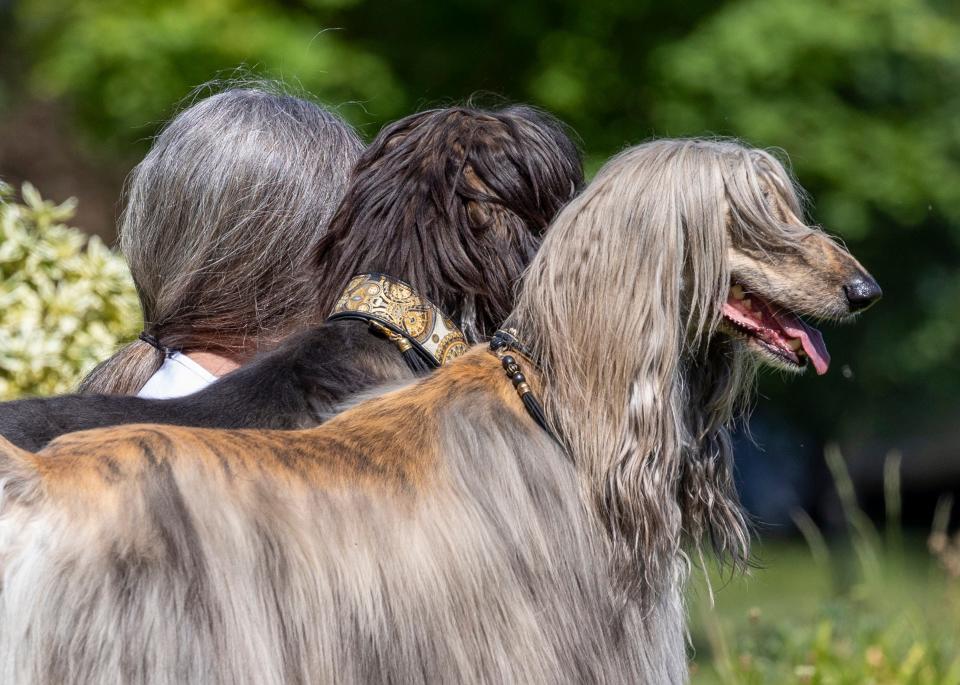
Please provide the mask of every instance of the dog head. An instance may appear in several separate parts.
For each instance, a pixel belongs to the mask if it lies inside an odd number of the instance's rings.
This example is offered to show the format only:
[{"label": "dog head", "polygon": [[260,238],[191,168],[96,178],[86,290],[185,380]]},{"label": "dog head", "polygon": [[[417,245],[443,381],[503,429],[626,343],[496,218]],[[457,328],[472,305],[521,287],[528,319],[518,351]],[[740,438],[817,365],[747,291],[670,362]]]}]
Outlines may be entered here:
[{"label": "dog head", "polygon": [[822,231],[804,223],[795,188],[782,166],[767,153],[755,150],[748,153],[751,168],[742,170],[746,184],[729,183],[726,195],[727,248],[726,255],[730,277],[730,289],[722,308],[720,331],[738,341],[763,364],[797,373],[812,365],[818,374],[826,373],[830,358],[822,334],[802,318],[844,321],[865,310],[881,297],[881,289],[875,280],[846,249]]},{"label": "dog head", "polygon": [[581,155],[560,122],[547,114],[524,105],[482,111],[464,106],[425,111],[404,118],[384,128],[357,162],[347,193],[317,251],[322,306],[328,310],[352,275],[375,270],[406,281],[455,320],[472,343],[484,339],[495,331],[514,305],[514,286],[540,245],[544,232],[558,210],[572,198],[582,185]]}]

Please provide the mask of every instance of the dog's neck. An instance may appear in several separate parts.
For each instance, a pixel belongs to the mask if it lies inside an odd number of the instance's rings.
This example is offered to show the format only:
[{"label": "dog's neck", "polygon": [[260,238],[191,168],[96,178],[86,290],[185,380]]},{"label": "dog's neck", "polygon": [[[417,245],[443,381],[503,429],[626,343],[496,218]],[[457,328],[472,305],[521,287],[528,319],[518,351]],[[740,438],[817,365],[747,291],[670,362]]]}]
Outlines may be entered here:
[{"label": "dog's neck", "polygon": [[[632,349],[665,344],[651,332],[625,333],[593,336],[579,328],[569,335],[576,322],[559,322],[557,328],[529,325],[515,314],[507,323],[540,366],[535,386],[547,416],[583,477],[601,522],[612,536],[615,560],[642,593],[669,585],[682,565],[682,546],[712,539],[719,552],[741,565],[749,554],[749,532],[733,486],[729,425],[745,403],[755,369],[731,348],[727,339],[714,339],[698,350],[681,343],[676,356],[633,353]],[[569,342],[561,351],[553,338],[559,329]]]}]

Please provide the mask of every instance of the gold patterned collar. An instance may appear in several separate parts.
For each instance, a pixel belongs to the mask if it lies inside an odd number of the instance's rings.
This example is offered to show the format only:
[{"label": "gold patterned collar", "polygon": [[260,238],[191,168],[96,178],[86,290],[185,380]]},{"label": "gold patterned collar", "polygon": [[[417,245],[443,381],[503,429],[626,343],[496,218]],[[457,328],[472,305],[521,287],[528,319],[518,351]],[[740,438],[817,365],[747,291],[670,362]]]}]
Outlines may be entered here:
[{"label": "gold patterned collar", "polygon": [[407,357],[411,346],[436,368],[460,356],[467,351],[468,345],[462,332],[438,307],[416,293],[410,285],[380,273],[368,273],[354,276],[339,298],[328,320],[347,319],[364,320],[392,340]]}]

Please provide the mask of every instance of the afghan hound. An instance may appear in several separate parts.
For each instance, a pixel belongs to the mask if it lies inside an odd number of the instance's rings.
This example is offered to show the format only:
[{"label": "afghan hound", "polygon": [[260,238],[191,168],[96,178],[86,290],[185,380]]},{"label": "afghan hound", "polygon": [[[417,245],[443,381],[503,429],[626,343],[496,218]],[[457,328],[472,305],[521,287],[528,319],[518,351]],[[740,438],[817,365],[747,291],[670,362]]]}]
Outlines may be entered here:
[{"label": "afghan hound", "polygon": [[490,346],[478,346],[432,375],[352,407],[319,427],[295,431],[221,430],[141,425],[67,434],[36,455],[7,445],[2,452],[3,504],[0,513],[0,677],[5,682],[279,683],[284,682],[563,682],[680,683],[687,680],[683,595],[687,551],[710,538],[720,553],[745,560],[749,536],[731,481],[728,425],[743,402],[758,363],[791,371],[826,370],[828,357],[821,335],[798,316],[845,320],[880,296],[878,285],[849,253],[821,231],[804,223],[794,182],[772,155],[731,142],[665,139],[630,149],[606,164],[586,190],[559,213],[521,284],[515,308]]},{"label": "afghan hound", "polygon": [[[543,232],[560,208],[579,190],[583,180],[580,153],[559,122],[546,113],[524,106],[488,111],[456,107],[413,114],[385,128],[359,159],[344,198],[316,252],[315,279],[318,321],[331,314],[354,275],[380,273],[395,297],[381,298],[382,309],[404,309],[414,320],[394,314],[394,332],[383,328],[391,322],[356,321],[356,312],[342,312],[339,317],[288,339],[277,348],[192,396],[166,400],[80,395],[13,401],[0,405],[0,434],[24,449],[38,450],[58,435],[95,427],[144,422],[209,427],[300,428],[315,425],[332,415],[343,401],[379,383],[409,379],[414,375],[390,339],[419,325],[427,347],[428,328],[421,308],[429,308],[447,334],[461,326],[467,342],[485,340],[513,307],[515,284],[539,247]],[[449,344],[435,361],[422,345],[430,364],[456,356]],[[418,350],[410,350],[406,359],[418,360]],[[375,282],[363,282],[361,287],[378,287]]]}]

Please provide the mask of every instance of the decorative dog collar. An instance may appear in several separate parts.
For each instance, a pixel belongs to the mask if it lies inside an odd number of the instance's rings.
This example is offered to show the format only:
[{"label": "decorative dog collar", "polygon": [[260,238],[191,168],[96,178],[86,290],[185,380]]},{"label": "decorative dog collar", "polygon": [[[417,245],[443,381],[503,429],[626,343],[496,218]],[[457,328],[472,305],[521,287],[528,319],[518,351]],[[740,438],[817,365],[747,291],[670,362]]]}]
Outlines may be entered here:
[{"label": "decorative dog collar", "polygon": [[[338,300],[328,320],[351,319],[367,321],[370,325],[393,341],[410,362],[411,347],[434,368],[442,365],[464,354],[469,347],[462,332],[438,307],[416,293],[410,285],[380,273],[367,273],[353,277]],[[412,363],[413,370],[421,370]]]}]

